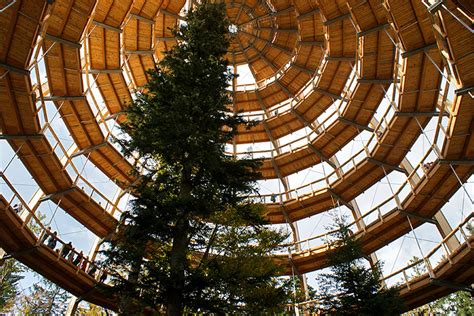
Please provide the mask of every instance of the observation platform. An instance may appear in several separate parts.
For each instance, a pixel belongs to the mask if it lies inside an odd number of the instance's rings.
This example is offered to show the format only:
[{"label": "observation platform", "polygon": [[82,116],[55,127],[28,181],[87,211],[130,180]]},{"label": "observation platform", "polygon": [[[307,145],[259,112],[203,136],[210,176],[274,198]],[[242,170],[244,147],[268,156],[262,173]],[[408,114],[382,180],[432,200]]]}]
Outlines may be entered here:
[{"label": "observation platform", "polygon": [[[15,211],[9,204],[4,197],[0,195],[0,246],[11,256],[48,279],[54,282],[75,296],[93,303],[113,310],[117,310],[117,303],[114,299],[112,294],[106,291],[106,286],[100,283],[92,276],[84,271],[89,270],[93,262],[87,262],[81,261],[80,265],[75,265],[69,260],[62,257],[59,250],[66,244],[58,239],[60,247],[55,251],[40,241],[43,233],[38,236],[29,228]],[[37,225],[37,229],[44,231],[44,227]]]},{"label": "observation platform", "polygon": [[[246,64],[256,83],[233,86],[233,109],[262,122],[249,130],[242,129],[232,144],[235,148],[270,145],[268,150],[250,150],[255,157],[264,157],[261,173],[265,180],[279,180],[285,190],[254,198],[266,204],[268,221],[273,224],[292,224],[343,205],[355,215],[356,235],[368,255],[423,225],[440,224],[432,219],[474,173],[474,65],[472,25],[465,10],[450,0],[429,8],[421,1],[295,0],[272,1],[272,7],[259,0],[233,1],[227,12],[238,28],[227,59],[235,68]],[[123,197],[139,179],[140,157],[125,158],[116,142],[116,124],[124,119],[122,112],[132,100],[132,92],[147,83],[146,72],[176,41],[170,29],[184,20],[182,13],[187,1],[122,1],[68,0],[54,1],[18,1],[0,14],[0,38],[5,39],[0,45],[0,138],[8,142],[40,189],[32,202],[52,201],[100,239],[114,231],[119,213],[117,199],[105,195],[89,183],[85,188],[79,183],[84,177],[74,162],[78,156],[89,161],[119,188]],[[1,196],[0,201],[0,245],[6,252],[74,294],[94,303],[114,309],[115,301],[97,288],[97,281],[44,245]],[[401,284],[401,292],[409,307],[415,307],[472,283],[474,271],[468,264],[473,261],[472,236],[467,238],[428,274]],[[327,245],[303,248],[305,241],[296,241],[300,249],[276,258],[286,267],[286,274],[310,272],[326,267]],[[354,207],[355,199],[393,173],[402,175],[407,179],[390,197],[375,208]],[[330,171],[319,179],[298,187],[290,187],[288,178],[317,166],[328,166]],[[428,139],[429,147],[413,165],[406,158],[422,136]],[[74,144],[68,147],[64,145],[51,113],[54,109]],[[366,139],[362,147],[340,162],[342,152],[361,138]],[[426,127],[437,118],[435,136],[427,136]],[[397,207],[387,209],[386,205],[394,201]],[[236,157],[247,153],[233,149]]]}]

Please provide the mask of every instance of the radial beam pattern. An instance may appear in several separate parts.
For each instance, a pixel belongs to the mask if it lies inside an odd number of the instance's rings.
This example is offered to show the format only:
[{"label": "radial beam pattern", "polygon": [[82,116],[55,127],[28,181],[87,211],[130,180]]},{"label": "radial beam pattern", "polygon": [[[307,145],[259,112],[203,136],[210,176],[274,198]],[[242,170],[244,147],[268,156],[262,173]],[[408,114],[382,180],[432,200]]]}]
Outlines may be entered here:
[{"label": "radial beam pattern", "polygon": [[[351,228],[372,260],[384,255],[386,246],[403,248],[403,241],[414,236],[423,259],[414,264],[394,262],[391,271],[384,271],[384,281],[389,287],[397,283],[408,307],[415,307],[474,282],[473,239],[468,229],[473,217],[474,125],[474,44],[471,13],[456,1],[326,0],[225,0],[231,43],[227,58],[239,77],[231,84],[234,111],[242,111],[244,116],[261,122],[250,129],[243,129],[226,148],[230,155],[263,158],[261,193],[252,198],[265,204],[269,223],[290,227],[294,233],[286,254],[272,254],[286,269],[284,274],[308,274],[326,267],[326,232],[315,229],[330,210],[351,215]],[[117,123],[123,120],[122,110],[132,101],[135,91],[148,82],[146,73],[177,41],[171,30],[185,20],[185,12],[197,1],[139,0],[110,1],[106,0],[18,1],[0,12],[0,150],[6,153],[0,160],[0,245],[6,254],[16,258],[79,297],[110,308],[116,308],[114,300],[95,290],[96,279],[84,272],[94,264],[101,239],[113,232],[129,198],[128,189],[137,179],[130,171],[141,166],[140,157],[125,158],[114,139],[122,136],[117,131]],[[92,242],[76,248],[90,251],[83,270],[41,243],[47,225],[67,226],[68,219],[83,228]],[[420,246],[418,235],[428,230],[436,245]],[[427,273],[417,278],[409,274],[415,264],[425,265]],[[37,215],[47,207],[55,210],[46,221]],[[17,183],[33,178],[29,190]],[[55,217],[58,211],[67,219],[57,224]],[[59,241],[66,243],[66,233]],[[452,204],[460,196],[461,202]]]}]

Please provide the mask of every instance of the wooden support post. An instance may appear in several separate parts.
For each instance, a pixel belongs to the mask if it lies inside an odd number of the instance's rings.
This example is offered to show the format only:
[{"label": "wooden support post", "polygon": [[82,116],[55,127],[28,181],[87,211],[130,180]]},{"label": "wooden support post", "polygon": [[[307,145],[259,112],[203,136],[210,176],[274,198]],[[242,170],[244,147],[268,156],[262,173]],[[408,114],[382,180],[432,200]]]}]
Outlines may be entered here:
[{"label": "wooden support post", "polygon": [[114,27],[101,22],[99,22],[95,20],[93,20],[92,23],[97,26],[101,27],[105,29],[110,30],[117,33],[122,33],[122,30],[119,28]]},{"label": "wooden support post", "polygon": [[30,75],[30,71],[25,69],[23,69],[16,67],[3,63],[0,62],[0,68],[3,68],[7,70],[8,71],[16,73],[23,75],[29,76]]},{"label": "wooden support post", "polygon": [[[453,230],[449,224],[442,211],[440,209],[434,216],[434,222],[440,234],[443,238],[449,234]],[[413,174],[409,181],[414,188],[421,180],[417,173],[413,173],[414,169],[410,162],[405,158],[404,158],[401,164],[408,172],[409,174]],[[454,251],[461,244],[454,233],[447,241],[447,245],[450,251]]]},{"label": "wooden support post", "polygon": [[312,16],[320,12],[320,9],[318,8],[316,8],[308,12],[301,14],[297,16],[297,20],[300,20],[310,16]]},{"label": "wooden support post", "polygon": [[78,95],[80,96],[45,96],[43,97],[44,101],[82,101],[86,99],[87,98],[83,95]]},{"label": "wooden support post", "polygon": [[156,40],[163,41],[174,41],[178,39],[175,37],[160,37],[159,36],[155,37]]},{"label": "wooden support post", "polygon": [[71,297],[69,301],[68,306],[66,311],[65,316],[73,316],[76,314],[77,308],[81,300],[74,296],[71,296]]},{"label": "wooden support post", "polygon": [[440,159],[439,162],[441,164],[458,165],[474,165],[474,159],[455,160],[452,160]]},{"label": "wooden support post", "polygon": [[40,140],[44,138],[44,135],[42,134],[21,134],[17,135],[11,134],[0,134],[0,139],[11,140]]},{"label": "wooden support post", "polygon": [[455,90],[455,94],[458,96],[460,96],[468,93],[472,93],[474,90],[474,86],[468,86],[470,87],[466,87],[460,88]]},{"label": "wooden support post", "polygon": [[406,58],[413,55],[420,53],[426,52],[433,49],[438,48],[437,44],[435,42],[434,44],[430,44],[419,48],[408,51],[405,52],[401,54],[402,58]]},{"label": "wooden support post", "polygon": [[77,188],[73,187],[68,189],[67,189],[53,193],[46,195],[38,200],[40,201],[41,202],[51,199],[61,196],[62,196],[75,190]]},{"label": "wooden support post", "polygon": [[310,75],[311,77],[315,72],[317,70],[312,70],[299,65],[295,63],[292,63],[290,67],[291,68],[293,68],[306,73]]},{"label": "wooden support post", "polygon": [[368,126],[357,123],[351,120],[349,120],[341,116],[337,118],[339,119],[338,120],[348,125],[351,125],[359,129],[364,130],[371,132],[374,132],[374,129],[369,127]]},{"label": "wooden support post", "polygon": [[395,170],[405,174],[408,175],[408,172],[404,168],[386,163],[387,162],[380,161],[370,157],[366,159],[372,163],[373,163],[382,167],[386,167],[389,169]]},{"label": "wooden support post", "polygon": [[317,87],[316,86],[313,90],[321,94],[331,97],[333,99],[337,100],[341,100],[343,99],[342,96],[328,91]]},{"label": "wooden support post", "polygon": [[292,28],[278,28],[264,27],[257,27],[258,30],[273,31],[277,33],[297,33],[298,31],[298,29]]},{"label": "wooden support post", "polygon": [[308,147],[323,161],[324,161],[330,165],[333,169],[337,169],[336,165],[325,155],[319,150],[311,143],[308,143]]},{"label": "wooden support post", "polygon": [[473,289],[469,286],[461,284],[460,284],[446,280],[437,279],[435,278],[431,278],[431,282],[436,285],[451,288],[457,290],[467,291],[471,293],[473,293]]},{"label": "wooden support post", "polygon": [[45,36],[46,39],[59,43],[65,45],[75,48],[79,49],[83,46],[81,44],[57,37],[46,33]]},{"label": "wooden support post", "polygon": [[437,111],[429,112],[400,112],[398,111],[394,113],[395,116],[404,117],[436,117],[440,115],[441,114],[444,116],[449,116],[449,113],[447,112],[442,112],[442,113]]},{"label": "wooden support post", "polygon": [[330,188],[328,188],[328,191],[330,194],[332,196],[337,200],[348,208],[352,211],[354,211],[354,209],[350,203],[349,205],[349,202],[344,200],[344,199]]},{"label": "wooden support post", "polygon": [[395,82],[398,83],[400,82],[400,79],[392,79],[394,78],[386,79],[382,79],[376,78],[370,79],[362,78],[358,78],[357,81],[361,84],[391,84]]},{"label": "wooden support post", "polygon": [[402,210],[398,210],[399,213],[404,215],[407,216],[420,220],[424,222],[434,224],[436,225],[437,223],[438,222],[434,219],[422,216],[406,211]]},{"label": "wooden support post", "polygon": [[145,17],[132,13],[129,13],[130,17],[134,18],[143,22],[147,23],[151,25],[154,25],[155,21],[151,19],[149,19]]},{"label": "wooden support post", "polygon": [[326,26],[328,26],[336,22],[341,21],[345,19],[350,18],[350,13],[347,13],[325,21],[324,22],[323,24]]},{"label": "wooden support post", "polygon": [[71,155],[70,154],[70,158],[72,158],[88,153],[98,149],[107,145],[108,143],[109,142],[105,142],[92,146],[88,147],[78,151]]},{"label": "wooden support post", "polygon": [[381,24],[374,27],[370,29],[363,31],[357,33],[357,37],[360,37],[368,35],[368,34],[382,30],[383,30],[389,27],[391,25],[388,23],[384,23],[386,24]]},{"label": "wooden support post", "polygon": [[294,98],[295,97],[294,94],[289,91],[285,85],[280,82],[280,80],[275,80],[275,81],[278,85],[290,98]]},{"label": "wooden support post", "polygon": [[[448,234],[452,232],[452,228],[444,215],[444,214],[440,209],[434,216],[438,230],[442,237],[445,238]],[[460,243],[458,239],[454,233],[450,238],[447,239],[446,244],[451,253],[455,251],[459,246],[460,248]]]},{"label": "wooden support post", "polygon": [[82,73],[96,74],[117,74],[122,73],[122,68],[106,69],[91,69],[85,70],[82,71]]},{"label": "wooden support post", "polygon": [[349,57],[343,56],[330,56],[328,55],[324,58],[329,61],[333,61],[344,62],[342,61],[351,62],[355,62],[355,56],[347,56]]},{"label": "wooden support post", "polygon": [[162,14],[170,16],[176,18],[176,19],[185,21],[186,19],[187,18],[179,15],[180,14],[173,13],[165,9],[161,8],[160,8],[158,12],[158,14]]},{"label": "wooden support post", "polygon": [[322,41],[299,41],[298,40],[297,45],[306,46],[322,46],[320,47],[324,46],[324,42]]},{"label": "wooden support post", "polygon": [[153,55],[154,53],[154,51],[152,50],[124,50],[124,54],[133,55]]}]

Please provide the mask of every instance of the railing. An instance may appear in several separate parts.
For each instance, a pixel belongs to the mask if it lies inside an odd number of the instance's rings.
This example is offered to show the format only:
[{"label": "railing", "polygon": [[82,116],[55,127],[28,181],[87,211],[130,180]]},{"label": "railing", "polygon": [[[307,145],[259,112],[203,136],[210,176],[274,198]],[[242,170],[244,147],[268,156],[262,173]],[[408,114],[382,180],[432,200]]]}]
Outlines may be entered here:
[{"label": "railing", "polygon": [[[320,191],[332,187],[328,184],[340,178],[335,171],[328,175],[312,182],[291,190],[284,192],[252,196],[255,201],[266,203],[275,203],[276,201],[283,202],[291,199],[303,197],[297,193],[303,191],[308,192],[304,195],[316,194]],[[388,106],[385,111],[382,117],[374,129],[374,133],[372,134],[364,147],[366,151],[366,157],[371,157],[370,152],[376,151],[376,145],[382,145],[381,141],[384,135],[388,130],[394,119],[396,114],[399,110],[397,106],[393,101],[389,100]],[[428,164],[439,157],[440,153],[439,147],[440,145],[439,140],[445,141],[446,137],[446,130],[450,127],[446,124],[451,123],[446,120],[439,119],[436,128],[435,139],[433,139],[433,144],[426,150],[430,153],[435,153],[429,159],[426,153],[417,168],[415,169],[420,177],[427,173],[418,167],[424,163]],[[361,154],[359,151],[342,164],[338,169],[344,172],[350,171],[349,166],[355,166],[356,156]],[[447,110],[449,115],[450,109],[443,106],[449,102],[446,99],[447,92],[440,94],[438,100],[437,107],[441,109]],[[394,97],[400,96],[400,91],[399,84],[394,84]],[[260,154],[268,151],[256,151]],[[320,185],[326,182],[329,186]],[[412,175],[406,180],[409,180],[414,176]],[[316,191],[312,188],[319,187]],[[311,187],[310,191],[307,187]],[[396,67],[401,69],[401,66]],[[446,83],[449,87],[450,85]]]},{"label": "railing", "polygon": [[[49,132],[52,136],[47,138],[55,141],[55,143],[49,142],[53,147],[53,152],[56,152],[56,148],[60,148],[63,155],[62,161],[64,171],[68,165],[72,165],[71,166],[76,174],[75,178],[72,184],[75,185],[80,181],[86,186],[90,189],[89,198],[95,200],[100,205],[102,204],[100,200],[105,201],[104,211],[108,212],[106,207],[113,206],[112,210],[117,210],[122,214],[122,210],[118,209],[112,201],[104,194],[93,185],[85,178],[82,176],[86,163],[81,171],[76,167],[71,158],[69,154],[69,150],[65,149],[56,133],[52,128],[49,123],[46,123],[41,132],[43,134],[47,137]],[[85,190],[82,191],[86,192]],[[63,158],[66,157],[66,159]]]},{"label": "railing", "polygon": [[[433,279],[437,278],[434,267],[438,266],[445,260],[451,261],[450,256],[458,249],[451,249],[448,245],[449,240],[457,234],[461,244],[460,248],[465,242],[470,249],[470,243],[472,239],[471,232],[467,233],[469,225],[473,223],[474,212],[471,212],[467,217],[448,234],[427,254],[423,258],[419,259],[400,269],[383,277],[382,281],[389,285],[391,283],[397,286],[401,286],[403,285],[410,289],[410,282],[422,276],[419,272],[412,274],[408,272],[416,268],[420,269],[419,265],[424,264],[424,270],[428,271],[428,276]],[[439,258],[443,259],[437,264],[433,264],[432,261]],[[440,256],[438,252],[442,249],[444,251],[444,255]],[[404,280],[400,283],[398,280]]]},{"label": "railing", "polygon": [[[472,17],[469,16],[469,14],[459,7],[456,8],[459,15],[449,9],[446,5],[442,0],[422,0],[423,3],[427,8],[430,13],[433,13],[442,8],[443,9],[449,14],[461,25],[465,28],[472,33],[474,33],[474,29],[472,26]],[[463,19],[470,20],[471,24],[471,26],[468,25]]]},{"label": "railing", "polygon": [[[400,269],[383,277],[380,281],[386,286],[389,284],[396,287],[400,287],[405,286],[409,291],[413,282],[422,277],[427,276],[420,269],[420,265],[425,264],[425,269],[421,269],[427,271],[427,274],[430,278],[435,279],[436,275],[434,270],[443,263],[444,259],[451,263],[451,255],[465,245],[471,249],[471,243],[473,238],[471,234],[466,233],[469,223],[473,223],[474,212],[470,212],[472,213],[467,217],[438,243],[427,255],[420,259],[414,261]],[[462,237],[461,244],[457,249],[451,250],[447,245],[449,240],[458,233]],[[290,304],[287,307],[297,307],[301,308],[312,306],[317,306],[319,302],[317,299],[312,299],[307,301]],[[441,257],[443,259],[435,265],[431,261],[441,248],[443,248],[445,254],[445,258]],[[390,281],[395,278],[397,278],[403,282]],[[410,270],[414,270],[412,275]],[[334,232],[329,232],[326,235]]]},{"label": "railing", "polygon": [[296,54],[296,55],[292,56],[288,62],[275,72],[275,74],[268,78],[263,79],[256,82],[255,83],[239,84],[236,87],[236,91],[242,91],[244,92],[257,90],[259,89],[263,89],[267,87],[278,80],[286,74],[288,69],[290,69],[295,61],[297,60],[298,55]]},{"label": "railing", "polygon": [[[89,198],[96,199],[98,204],[102,204],[101,200],[105,203],[104,210],[111,208],[112,216],[115,209],[121,212],[110,199],[82,176],[82,171],[77,168],[73,162],[71,155],[78,149],[71,137],[70,142],[74,143],[70,148],[66,149],[61,139],[57,134],[52,125],[55,119],[59,118],[59,112],[61,105],[55,111],[52,117],[49,118],[46,103],[52,101],[44,101],[44,97],[51,95],[47,86],[48,82],[42,82],[40,68],[44,70],[45,66],[44,57],[55,44],[55,43],[44,53],[41,48],[42,38],[40,37],[35,47],[33,56],[29,68],[35,70],[30,76],[35,87],[33,92],[36,94],[36,115],[39,119],[41,129],[38,133],[45,136],[57,157],[61,162],[64,170],[72,177],[75,176],[69,173],[72,171],[76,174],[72,184],[82,181],[89,189]],[[105,118],[105,112],[98,106],[96,98],[92,91],[97,79],[93,79],[92,83],[88,80],[89,76],[86,76],[87,89],[84,93],[88,101],[95,105],[95,115],[97,123],[107,134],[104,138],[106,141],[112,133],[107,124]],[[140,169],[140,162],[136,159],[129,159],[128,162]],[[72,170],[68,170],[67,166],[71,166]]]},{"label": "railing", "polygon": [[[337,106],[335,104],[336,102],[331,103],[323,112],[325,117],[322,122],[311,122],[311,132],[305,136],[300,137],[271,150],[253,151],[252,154],[260,154],[264,157],[272,157],[277,155],[295,151],[304,148],[304,146],[294,145],[306,138],[311,142],[315,140],[318,136],[326,131],[341,115],[344,111],[347,105],[347,96],[353,93],[354,91],[356,80],[355,72],[353,70],[342,91],[342,96]],[[306,97],[311,93],[318,93],[314,89],[317,85],[314,80],[310,80],[306,85],[295,97],[271,108],[270,113],[278,113],[273,116],[277,116],[291,113],[297,109],[300,104],[304,102]],[[267,119],[267,115],[263,113],[258,114],[254,113],[247,113],[242,115],[243,118],[249,121],[255,120],[262,121]],[[238,152],[234,153],[228,152],[229,155],[235,154],[238,156],[245,156],[249,154],[248,152]],[[333,108],[327,115],[326,112],[330,109]],[[305,128],[309,127],[304,124]]]},{"label": "railing", "polygon": [[[297,188],[290,191],[278,194],[280,202],[285,199],[287,193],[290,197],[290,199],[294,197],[299,198],[316,193],[325,188],[323,184],[321,189],[314,190],[314,187],[318,187],[320,184],[329,183],[332,177],[338,180],[334,171],[329,176],[319,179],[308,184]],[[388,107],[387,110],[379,124],[376,128],[376,132],[383,133],[390,124],[387,120],[387,116],[391,120],[393,116],[393,108],[394,104],[390,102],[391,107]],[[360,157],[361,151],[359,151],[345,162],[341,165],[340,169],[344,171],[348,171],[356,165],[356,158],[361,161]],[[315,139],[318,134],[313,129],[309,135],[300,138],[288,144],[283,145],[283,148],[289,148],[290,151],[298,150],[304,147],[304,146],[293,148],[291,144],[301,141],[305,138],[309,138],[310,141]],[[338,113],[334,111],[322,122],[315,128],[316,130],[321,129],[325,132],[326,124],[335,118]],[[268,194],[257,197],[262,200],[268,204],[267,200],[272,200],[275,196],[275,194]],[[256,151],[252,153],[275,156],[276,150],[263,151]],[[346,96],[348,93],[348,87],[353,86],[355,77],[353,72],[352,80],[346,84],[345,91]],[[379,142],[373,135],[366,146],[368,149],[375,143]],[[99,190],[93,189],[91,194],[97,191],[101,197],[106,199],[108,204],[112,204]],[[60,144],[59,140],[52,129],[51,129],[57,142],[56,146]],[[314,86],[314,80],[310,81]],[[308,191],[308,187],[312,189]],[[299,194],[303,191],[303,195]],[[61,148],[64,153],[64,148]]]},{"label": "railing", "polygon": [[[401,201],[406,200],[410,193],[414,195],[418,184],[422,183],[428,174],[435,168],[437,161],[432,164],[427,164],[427,158],[429,158],[433,150],[431,147],[420,162],[414,167],[412,172],[408,175],[406,179],[392,195],[385,199],[366,213],[350,222],[347,225],[355,234],[366,231],[368,227],[379,221],[383,222],[384,216],[388,213],[404,209],[403,203]],[[293,254],[315,251],[323,246],[327,246],[327,240],[328,236],[336,232],[335,229],[334,231],[330,231],[295,242],[286,245],[284,246],[289,247]],[[325,190],[324,188],[313,193],[314,194]],[[419,180],[414,179],[419,177]],[[362,226],[362,229],[357,228]]]},{"label": "railing", "polygon": [[[101,268],[81,252],[77,251],[74,247],[53,234],[53,232],[44,226],[40,219],[36,216],[35,212],[31,209],[26,202],[5,177],[2,172],[0,175],[5,181],[12,192],[12,196],[4,208],[16,213],[16,215],[22,223],[21,229],[27,229],[35,236],[36,240],[35,247],[39,247],[43,246],[51,249],[53,253],[55,253],[57,261],[62,260],[75,267],[76,273],[82,270],[93,278],[97,278],[102,276],[104,272]],[[53,238],[55,247],[53,248],[50,247],[44,242],[49,241],[49,238]],[[71,249],[67,256],[63,254],[66,248]],[[18,203],[15,203],[14,208],[11,204],[18,200]],[[60,247],[56,250],[56,244],[59,243]],[[76,261],[76,265],[72,263]],[[9,254],[13,256],[16,254]]]},{"label": "railing", "polygon": [[[290,153],[307,148],[307,144],[314,142],[319,136],[326,132],[333,123],[338,120],[339,116],[339,110],[334,110],[321,122],[313,125],[311,131],[306,135],[294,139],[287,143],[281,145],[277,148],[266,150],[257,150],[249,152],[236,152],[236,157],[243,157],[252,154],[256,158],[268,158],[273,157],[290,152]],[[229,155],[233,155],[233,152],[225,152]],[[303,145],[299,145],[305,140],[306,140]]]}]

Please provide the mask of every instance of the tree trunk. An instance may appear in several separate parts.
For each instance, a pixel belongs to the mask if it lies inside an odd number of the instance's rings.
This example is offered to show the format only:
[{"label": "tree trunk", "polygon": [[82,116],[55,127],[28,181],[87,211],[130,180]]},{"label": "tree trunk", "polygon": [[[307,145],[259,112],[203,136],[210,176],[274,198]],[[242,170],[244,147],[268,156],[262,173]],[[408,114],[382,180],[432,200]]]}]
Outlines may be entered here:
[{"label": "tree trunk", "polygon": [[[187,257],[186,259],[189,243],[189,232],[190,226],[187,210],[182,210],[182,216],[177,220],[174,232],[173,243],[170,258],[170,285],[167,291],[168,295],[167,306],[167,315],[172,316],[180,316],[183,314],[184,304],[184,299],[185,273],[187,262]],[[189,168],[185,167],[181,177],[181,183],[180,198],[184,200],[189,199],[191,192],[191,187],[188,180],[190,176]]]},{"label": "tree trunk", "polygon": [[184,300],[183,294],[185,283],[185,271],[187,258],[186,256],[188,245],[188,238],[189,222],[187,218],[179,219],[176,225],[175,235],[172,248],[170,260],[170,287],[168,290],[167,315],[172,316],[180,316],[183,314]]},{"label": "tree trunk", "polygon": [[120,315],[131,315],[139,312],[139,307],[134,299],[135,295],[134,293],[136,288],[138,287],[138,281],[142,263],[141,258],[132,265],[131,270],[128,276],[128,280],[127,287],[125,290],[124,294],[120,296],[120,301],[119,305]]}]

